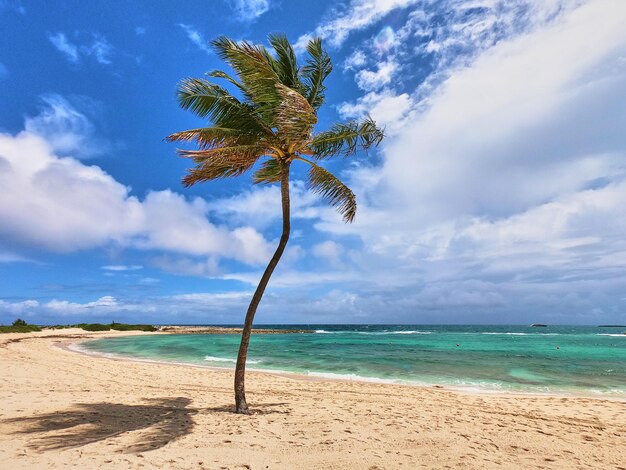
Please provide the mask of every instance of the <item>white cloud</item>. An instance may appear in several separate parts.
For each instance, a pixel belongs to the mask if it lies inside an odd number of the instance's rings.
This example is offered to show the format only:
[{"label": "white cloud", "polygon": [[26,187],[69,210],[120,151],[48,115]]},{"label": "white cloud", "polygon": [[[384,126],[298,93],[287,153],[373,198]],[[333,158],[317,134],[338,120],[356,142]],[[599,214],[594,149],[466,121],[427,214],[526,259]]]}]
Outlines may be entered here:
[{"label": "white cloud", "polygon": [[270,0],[230,0],[233,9],[237,17],[241,21],[246,22],[253,21],[270,9]]},{"label": "white cloud", "polygon": [[212,302],[233,299],[231,300],[247,299],[253,294],[250,292],[220,292],[218,293],[204,293],[182,294],[172,296],[173,299],[199,303],[203,304]]},{"label": "white cloud", "polygon": [[104,265],[106,266],[101,266],[101,269],[108,271],[114,271],[118,272],[123,271],[134,271],[143,269],[143,265]]},{"label": "white cloud", "polygon": [[73,315],[82,313],[86,310],[95,311],[118,309],[122,307],[114,296],[104,296],[92,302],[82,303],[70,302],[66,300],[58,300],[54,299],[40,306],[52,312],[63,315]]},{"label": "white cloud", "polygon": [[140,299],[122,299],[109,295],[102,296],[96,300],[85,302],[79,302],[62,299],[54,299],[44,302],[31,299],[15,302],[11,302],[0,299],[0,318],[5,322],[9,322],[16,317],[21,317],[29,322],[48,323],[109,322],[120,319],[128,322],[163,323],[164,317],[173,324],[198,323],[214,322],[219,323],[232,323],[239,322],[252,293],[245,291],[236,292],[196,293]]},{"label": "white cloud", "polygon": [[372,91],[377,90],[390,83],[394,73],[398,70],[399,66],[397,62],[392,58],[385,61],[377,63],[375,71],[369,70],[360,70],[355,75],[355,79],[360,89],[367,91]]},{"label": "white cloud", "polygon": [[457,257],[480,250],[482,260],[489,260],[489,270],[502,272],[540,266],[551,269],[566,267],[571,269],[570,274],[577,270],[593,268],[599,273],[604,270],[626,265],[626,243],[621,238],[626,229],[626,180],[605,187],[577,192],[554,201],[531,208],[524,212],[496,220],[474,219],[464,228],[458,230],[448,244],[446,254]]},{"label": "white cloud", "polygon": [[315,256],[324,260],[328,262],[332,266],[337,267],[341,265],[341,259],[343,251],[342,246],[335,242],[330,240],[328,240],[321,243],[314,245],[312,251]]},{"label": "white cloud", "polygon": [[202,260],[187,257],[162,255],[151,259],[150,264],[159,269],[166,272],[178,275],[205,277],[215,277],[220,274],[220,270],[218,262],[215,257],[210,257]]},{"label": "white cloud", "polygon": [[0,299],[0,314],[22,316],[30,321],[36,318],[39,322],[45,322],[52,319],[54,323],[60,321],[75,322],[100,320],[109,322],[114,320],[110,315],[121,314],[125,316],[130,314],[141,315],[149,314],[155,311],[155,305],[144,305],[137,303],[122,302],[112,296],[103,296],[93,301],[82,303],[55,299],[45,302],[34,300],[27,300],[19,302],[8,302]]},{"label": "white cloud", "polygon": [[[281,205],[280,188],[274,184],[267,186],[257,186],[252,189],[244,191],[232,197],[213,200],[209,204],[209,208],[212,213],[232,222],[240,224],[245,223],[258,228],[263,229],[273,224],[282,217]],[[290,186],[291,214],[293,218],[313,218],[317,216],[317,206],[320,201],[317,196],[306,190],[304,183],[300,181],[291,181]]]},{"label": "white cloud", "polygon": [[[422,0],[406,6],[409,13],[404,25],[394,27],[386,24],[374,35],[358,46],[354,53],[359,57],[378,57],[379,67],[383,58],[389,61],[388,57],[391,53],[395,62],[403,65],[401,70],[393,70],[395,76],[384,79],[383,85],[392,82],[399,85],[425,75],[418,88],[413,94],[413,99],[426,105],[432,91],[458,68],[470,65],[479,54],[500,42],[522,33],[530,32],[551,22],[557,17],[579,6],[583,0],[486,0],[482,1],[466,0]],[[378,76],[376,70],[358,71],[355,76],[358,85],[367,91],[382,86],[378,79],[388,75]],[[350,66],[350,56],[346,62],[345,70],[356,70],[363,67],[364,63],[358,67]]]},{"label": "white cloud", "polygon": [[275,222],[275,220],[281,217],[280,194],[280,189],[275,186],[258,186],[254,188],[240,193],[232,197],[217,199],[210,202],[210,208],[213,213],[236,223],[241,223],[245,221],[253,226],[264,228],[269,226]]},{"label": "white cloud", "polygon": [[331,45],[336,47],[341,45],[352,31],[363,29],[378,21],[394,10],[407,8],[409,6],[417,3],[417,0],[352,0],[343,11],[335,10],[328,15],[329,19],[328,21],[320,25],[312,32],[301,36],[297,41],[295,45],[296,49],[303,50],[309,40],[315,37],[320,37],[329,41]]},{"label": "white cloud", "polygon": [[250,227],[241,226],[230,229],[212,224],[208,217],[208,204],[200,198],[189,201],[182,196],[167,190],[149,192],[143,201],[129,194],[129,189],[96,166],[88,166],[71,157],[60,157],[55,154],[54,147],[40,136],[28,131],[23,131],[16,135],[0,134],[0,183],[3,189],[3,196],[0,200],[0,239],[4,248],[18,253],[36,248],[56,252],[69,252],[110,245],[209,257],[229,258],[253,265],[266,262],[270,248],[262,235]]},{"label": "white cloud", "polygon": [[[60,52],[72,63],[79,63],[82,57],[93,57],[99,64],[108,65],[112,63],[110,56],[113,52],[113,48],[106,38],[102,35],[98,33],[90,33],[87,35],[80,35],[79,40],[73,42],[67,37],[65,33],[61,32],[49,35],[48,38],[55,47]],[[82,38],[82,44],[79,42]]]},{"label": "white cloud", "polygon": [[387,134],[393,134],[403,127],[406,120],[410,115],[414,105],[412,98],[406,93],[396,95],[390,88],[379,92],[370,92],[360,98],[354,103],[344,102],[337,107],[339,114],[344,118],[362,118],[369,114],[375,120],[377,124],[385,128]]},{"label": "white cloud", "polygon": [[356,49],[344,62],[344,70],[347,71],[360,69],[362,67],[367,63],[367,58],[364,52],[358,49]]},{"label": "white cloud", "polygon": [[209,205],[203,199],[197,198],[188,202],[182,195],[167,190],[156,192],[149,192],[142,205],[143,227],[142,233],[137,233],[131,242],[132,246],[143,249],[159,249],[199,256],[204,255],[216,255],[253,264],[264,263],[269,257],[271,248],[263,236],[250,227],[240,227],[230,230],[208,222]]},{"label": "white cloud", "polygon": [[89,44],[81,46],[81,52],[86,56],[92,56],[101,64],[107,65],[112,63],[110,56],[113,50],[111,44],[107,41],[105,37],[99,34],[94,34],[92,42]]},{"label": "white cloud", "polygon": [[[454,59],[451,45],[440,67],[432,71],[440,77],[409,95],[405,94],[404,106],[389,106],[389,117],[375,119],[394,123],[396,110],[399,121],[383,145],[383,167],[360,167],[353,171],[349,182],[359,197],[359,211],[355,224],[347,226],[331,221],[318,223],[318,229],[358,236],[364,245],[354,262],[372,283],[388,282],[381,298],[393,297],[394,288],[421,292],[412,299],[414,309],[437,309],[458,315],[462,305],[488,313],[490,302],[493,309],[503,308],[512,319],[526,310],[551,308],[551,314],[564,322],[591,322],[598,318],[620,318],[619,291],[625,287],[626,246],[623,241],[626,194],[626,97],[622,91],[626,86],[626,5],[612,0],[593,0],[582,2],[523,2],[528,9],[522,25],[512,23],[504,37],[479,36],[460,61]],[[383,93],[367,93],[355,103],[345,103],[337,108],[344,118],[376,112],[380,104],[404,96],[390,88]],[[491,20],[474,18],[462,28],[491,28]],[[425,53],[418,48],[412,58],[403,55],[403,65]],[[470,287],[471,282],[483,281],[486,292]],[[368,298],[375,286],[360,289],[361,296]],[[445,297],[444,292],[454,293],[456,299]],[[472,1],[454,2],[469,7]],[[488,5],[501,5],[495,0]]]},{"label": "white cloud", "polygon": [[9,314],[16,315],[20,315],[29,310],[36,309],[41,304],[35,300],[28,300],[16,302],[8,302],[0,299],[0,311]]},{"label": "white cloud", "polygon": [[20,0],[0,0],[0,13],[5,9],[12,10],[22,15],[26,15],[27,11]]},{"label": "white cloud", "polygon": [[16,135],[0,134],[0,180],[6,191],[0,201],[0,236],[22,246],[36,246],[55,251],[67,252],[101,245],[114,240],[120,241],[141,227],[142,214],[140,202],[136,198],[128,196],[128,189],[114,180],[98,167],[85,165],[72,158],[60,158],[55,155],[50,145],[40,137],[25,131]]},{"label": "white cloud", "polygon": [[[399,137],[389,142],[385,150],[387,157],[383,172],[386,184],[399,200],[419,202],[430,209],[416,211],[444,217],[466,213],[497,212],[504,213],[523,209],[569,191],[579,190],[597,178],[612,178],[620,173],[624,141],[619,128],[626,118],[616,102],[625,103],[616,92],[626,82],[626,67],[619,66],[615,59],[626,52],[626,35],[620,25],[626,15],[626,7],[607,15],[607,5],[601,0],[573,12],[551,26],[507,42],[501,42],[476,59],[471,67],[458,70],[430,96],[427,108],[404,129]],[[602,23],[602,29],[595,41],[588,41],[587,36]],[[611,124],[603,125],[607,112],[613,116]]]},{"label": "white cloud", "polygon": [[[111,151],[116,145],[95,136],[94,126],[87,116],[80,111],[64,97],[54,94],[42,96],[43,105],[38,115],[25,118],[25,128],[26,132],[40,136],[51,146],[54,152],[64,155],[69,155],[79,158],[87,158],[101,155]],[[97,103],[83,97],[78,98],[83,106],[93,109],[98,107]]]},{"label": "white cloud", "polygon": [[190,25],[182,24],[177,25],[182,28],[185,32],[190,40],[200,49],[208,53],[212,52],[208,42],[200,32]]},{"label": "white cloud", "polygon": [[15,317],[20,317],[30,322],[45,324],[50,323],[109,322],[121,319],[128,322],[162,323],[164,318],[174,324],[185,324],[212,321],[218,323],[234,323],[239,321],[251,294],[247,292],[228,292],[224,293],[201,293],[138,299],[121,299],[107,294],[93,301],[79,302],[62,299],[54,299],[44,302],[31,299],[15,302],[11,302],[0,299],[0,318],[4,322],[11,322]]},{"label": "white cloud", "polygon": [[[271,279],[271,285],[272,289],[290,288],[295,289],[304,287],[319,286],[337,283],[344,283],[356,281],[361,279],[361,275],[352,271],[327,270],[329,269],[311,271],[291,270],[281,262],[277,268]],[[221,279],[228,280],[234,280],[256,286],[262,276],[262,272],[229,272],[221,274]]]},{"label": "white cloud", "polygon": [[70,41],[68,39],[64,33],[58,33],[50,36],[48,38],[51,42],[60,52],[64,54],[69,61],[74,63],[78,62],[79,58],[78,47]]},{"label": "white cloud", "polygon": [[9,252],[0,252],[0,263],[6,263],[29,262],[33,262],[33,260],[17,254]]}]

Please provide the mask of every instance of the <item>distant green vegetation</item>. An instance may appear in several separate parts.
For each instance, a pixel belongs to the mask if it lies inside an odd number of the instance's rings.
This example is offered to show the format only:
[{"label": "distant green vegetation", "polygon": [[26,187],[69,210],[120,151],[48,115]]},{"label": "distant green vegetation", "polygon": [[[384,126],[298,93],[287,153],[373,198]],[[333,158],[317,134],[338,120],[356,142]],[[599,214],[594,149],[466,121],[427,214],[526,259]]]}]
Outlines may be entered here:
[{"label": "distant green vegetation", "polygon": [[42,331],[39,327],[34,325],[30,325],[22,319],[16,319],[11,326],[0,326],[0,333],[25,333],[35,331]]},{"label": "distant green vegetation", "polygon": [[75,327],[81,328],[87,331],[106,331],[110,330],[127,331],[145,331],[150,332],[157,331],[157,328],[151,325],[143,324],[126,324],[113,322],[110,324],[101,324],[97,323],[89,324],[82,324],[72,325]]},{"label": "distant green vegetation", "polygon": [[[91,323],[84,323],[69,325],[55,325],[43,327],[49,329],[57,329],[80,328],[86,331],[94,332],[97,331],[108,331],[112,330],[123,331],[139,331],[152,332],[157,331],[157,328],[152,325],[144,324],[128,324],[113,322],[109,324]],[[0,326],[0,333],[23,333],[35,331],[41,331],[41,327],[27,324],[24,320],[18,319],[10,326]]]},{"label": "distant green vegetation", "polygon": [[36,331],[41,331],[41,330],[38,326],[32,325],[28,325],[26,326],[0,326],[0,333],[26,333]]},{"label": "distant green vegetation", "polygon": [[152,325],[144,324],[113,324],[112,329],[123,331],[138,331],[153,332],[158,330],[158,328]]}]

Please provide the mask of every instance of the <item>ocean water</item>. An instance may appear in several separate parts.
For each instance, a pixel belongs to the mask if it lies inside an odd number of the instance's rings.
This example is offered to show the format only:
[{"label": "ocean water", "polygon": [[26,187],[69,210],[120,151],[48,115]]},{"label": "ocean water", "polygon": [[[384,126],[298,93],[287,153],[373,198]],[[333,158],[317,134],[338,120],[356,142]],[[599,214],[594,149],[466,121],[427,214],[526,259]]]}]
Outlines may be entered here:
[{"label": "ocean water", "polygon": [[[521,326],[449,325],[442,326],[372,325],[267,325],[256,328],[312,329],[316,333],[296,334],[262,334],[252,336],[248,357],[248,369],[296,373],[314,376],[422,385],[441,385],[446,387],[490,391],[545,393],[599,394],[626,398],[626,328],[611,328],[568,326],[550,326],[543,328]],[[234,368],[239,342],[239,335],[147,335],[94,340],[83,343],[81,348],[94,352],[151,360],[176,362],[217,367]]]}]

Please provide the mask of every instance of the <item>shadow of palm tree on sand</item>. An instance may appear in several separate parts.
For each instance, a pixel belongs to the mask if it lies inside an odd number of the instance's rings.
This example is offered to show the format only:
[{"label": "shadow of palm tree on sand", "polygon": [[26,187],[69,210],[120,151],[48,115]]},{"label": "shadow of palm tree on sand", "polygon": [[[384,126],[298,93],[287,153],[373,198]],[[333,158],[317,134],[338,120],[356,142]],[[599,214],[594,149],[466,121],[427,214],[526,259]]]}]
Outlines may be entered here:
[{"label": "shadow of palm tree on sand", "polygon": [[22,417],[5,420],[6,424],[25,425],[24,429],[15,432],[15,434],[43,434],[34,437],[29,444],[30,448],[39,451],[73,448],[112,438],[128,432],[142,431],[132,445],[125,447],[122,451],[132,453],[157,449],[189,433],[194,425],[192,415],[196,414],[198,410],[186,407],[192,402],[189,398],[178,397],[173,398],[145,399],[146,404],[134,405],[107,403],[87,403],[75,405],[72,409],[30,417]]},{"label": "shadow of palm tree on sand", "polygon": [[[251,410],[250,409],[252,415],[284,414],[291,414],[291,409],[285,407],[286,403],[255,403]],[[222,406],[218,406],[205,408],[203,411],[210,413],[229,413],[236,414],[236,409],[234,405],[224,405]]]}]

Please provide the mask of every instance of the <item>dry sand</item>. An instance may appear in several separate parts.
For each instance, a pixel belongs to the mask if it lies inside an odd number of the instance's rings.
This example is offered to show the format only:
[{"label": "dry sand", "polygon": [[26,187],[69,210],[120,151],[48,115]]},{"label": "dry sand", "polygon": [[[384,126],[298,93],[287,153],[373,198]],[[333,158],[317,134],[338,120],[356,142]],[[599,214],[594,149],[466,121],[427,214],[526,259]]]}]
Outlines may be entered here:
[{"label": "dry sand", "polygon": [[232,372],[192,367],[123,361],[84,355],[57,347],[63,343],[104,334],[86,333],[79,329],[53,332],[0,335],[0,469],[78,468],[132,469],[136,468],[193,469],[292,469],[503,468],[626,469],[626,402],[593,398],[515,396],[461,393],[439,389],[341,381],[314,381],[261,373],[247,374],[248,401],[256,412],[252,417],[232,414]]}]

